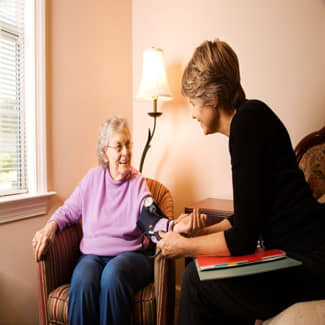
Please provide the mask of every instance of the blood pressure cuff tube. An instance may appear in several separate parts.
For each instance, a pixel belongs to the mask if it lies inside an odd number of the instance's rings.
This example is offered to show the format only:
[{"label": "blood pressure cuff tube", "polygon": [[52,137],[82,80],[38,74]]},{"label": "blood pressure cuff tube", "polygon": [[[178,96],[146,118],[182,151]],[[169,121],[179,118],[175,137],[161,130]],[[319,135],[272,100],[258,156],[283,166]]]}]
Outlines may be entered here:
[{"label": "blood pressure cuff tube", "polygon": [[151,205],[147,206],[144,203],[141,213],[137,222],[137,225],[142,232],[145,233],[149,231],[153,231],[154,228],[157,222],[162,218],[166,218],[168,219],[166,216],[155,202],[152,202]]}]

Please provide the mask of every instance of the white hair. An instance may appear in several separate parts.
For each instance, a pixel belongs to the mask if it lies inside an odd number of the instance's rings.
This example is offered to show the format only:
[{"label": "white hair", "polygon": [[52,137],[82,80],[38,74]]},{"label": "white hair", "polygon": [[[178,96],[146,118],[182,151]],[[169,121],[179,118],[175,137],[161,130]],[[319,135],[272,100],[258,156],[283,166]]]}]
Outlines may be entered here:
[{"label": "white hair", "polygon": [[104,166],[102,167],[107,167],[107,163],[105,159],[105,149],[107,146],[109,142],[110,137],[116,132],[123,131],[121,130],[126,130],[130,133],[129,127],[126,119],[117,116],[113,116],[105,121],[100,127],[99,129],[97,142],[97,146],[96,148],[98,161],[99,165]]}]

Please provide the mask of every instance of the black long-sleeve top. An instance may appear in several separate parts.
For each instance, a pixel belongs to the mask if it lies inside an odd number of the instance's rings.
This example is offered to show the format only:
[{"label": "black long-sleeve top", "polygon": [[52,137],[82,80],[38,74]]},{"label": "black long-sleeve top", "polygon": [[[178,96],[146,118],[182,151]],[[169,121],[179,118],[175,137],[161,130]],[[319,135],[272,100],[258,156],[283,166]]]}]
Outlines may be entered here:
[{"label": "black long-sleeve top", "polygon": [[318,247],[323,240],[325,221],[325,206],[318,204],[305,180],[303,172],[299,169],[287,130],[272,110],[259,100],[246,100],[241,104],[233,118],[230,128],[229,146],[232,168],[234,208],[234,215],[229,219],[233,227],[225,232],[225,238],[229,249],[232,255],[240,255],[254,252],[258,237],[262,236],[266,247],[284,249],[288,254],[303,255]]}]

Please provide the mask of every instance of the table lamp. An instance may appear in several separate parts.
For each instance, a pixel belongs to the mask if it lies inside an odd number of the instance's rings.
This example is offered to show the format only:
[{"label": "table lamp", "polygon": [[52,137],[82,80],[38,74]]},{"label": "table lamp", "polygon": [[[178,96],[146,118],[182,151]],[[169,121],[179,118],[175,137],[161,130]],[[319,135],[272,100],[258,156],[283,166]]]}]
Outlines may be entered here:
[{"label": "table lamp", "polygon": [[153,101],[153,111],[148,113],[148,115],[154,118],[154,123],[153,130],[148,129],[148,137],[142,154],[139,171],[142,172],[144,162],[146,154],[150,147],[150,143],[152,139],[155,132],[156,126],[156,118],[163,114],[157,111],[157,105],[158,101],[164,101],[171,100],[172,98],[170,90],[168,84],[164,65],[163,50],[159,48],[151,47],[153,48],[146,49],[143,54],[143,59],[142,76],[138,92],[136,98],[137,100],[148,101]]}]

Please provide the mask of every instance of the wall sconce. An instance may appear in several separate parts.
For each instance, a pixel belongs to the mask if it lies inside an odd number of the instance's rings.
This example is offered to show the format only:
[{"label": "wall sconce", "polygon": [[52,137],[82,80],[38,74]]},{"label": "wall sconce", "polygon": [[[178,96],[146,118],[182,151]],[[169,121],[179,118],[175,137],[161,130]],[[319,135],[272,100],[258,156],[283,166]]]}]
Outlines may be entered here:
[{"label": "wall sconce", "polygon": [[148,129],[148,137],[142,154],[139,171],[142,172],[144,162],[146,154],[150,147],[150,143],[152,139],[155,132],[156,126],[156,118],[163,114],[157,111],[157,105],[158,101],[167,101],[172,99],[171,93],[168,84],[165,70],[163,54],[163,50],[159,48],[151,47],[153,48],[146,49],[143,54],[143,61],[142,76],[140,86],[136,98],[137,100],[146,101],[153,101],[153,111],[148,113],[148,115],[154,118],[154,123],[153,130]]}]

